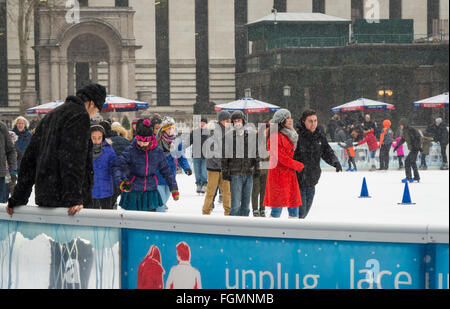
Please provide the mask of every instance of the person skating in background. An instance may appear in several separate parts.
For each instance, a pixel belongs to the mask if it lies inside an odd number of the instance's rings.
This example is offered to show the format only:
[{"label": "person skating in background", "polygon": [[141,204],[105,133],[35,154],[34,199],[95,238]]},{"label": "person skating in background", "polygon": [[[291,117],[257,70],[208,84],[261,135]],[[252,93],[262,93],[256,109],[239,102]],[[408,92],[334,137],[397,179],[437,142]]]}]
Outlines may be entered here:
[{"label": "person skating in background", "polygon": [[398,169],[400,170],[404,168],[403,160],[404,156],[404,152],[403,145],[401,145],[398,147],[396,147],[400,141],[401,140],[401,136],[399,136],[393,141],[392,146],[395,149],[397,149],[393,151],[396,152],[399,165]]},{"label": "person skating in background", "polygon": [[6,124],[0,121],[0,203],[4,203],[7,202],[7,195],[9,195],[9,185],[6,184],[6,177],[8,177],[9,184],[11,181],[15,184],[17,180],[17,152],[16,148],[7,128]]},{"label": "person skating in background", "polygon": [[115,152],[118,157],[121,154],[125,148],[129,146],[130,142],[125,138],[121,136],[119,136],[117,132],[114,130],[112,130],[112,127],[108,121],[103,121],[98,124],[104,128],[105,134],[105,138],[106,138],[111,141],[111,145]]},{"label": "person skating in background", "polygon": [[[294,154],[294,160],[301,162],[303,165],[303,169],[297,173],[297,178],[302,200],[303,206],[299,208],[299,218],[305,218],[308,214],[311,208],[315,194],[315,188],[321,176],[320,160],[323,159],[326,163],[335,168],[336,172],[343,171],[339,161],[327,140],[322,128],[318,123],[317,114],[315,110],[305,110],[302,115],[297,130],[299,138],[297,147]],[[341,127],[344,125],[341,123]]]},{"label": "person skating in background", "polygon": [[[417,129],[410,126],[406,118],[402,118],[399,122],[400,127],[401,131],[401,138],[393,150],[396,151],[399,146],[406,142],[409,152],[405,160],[405,170],[406,178],[402,179],[402,183],[409,182],[420,182],[420,177],[417,165],[416,163],[418,154],[421,149],[422,139],[420,134]],[[411,168],[414,174],[414,178],[412,177]]]},{"label": "person skating in background", "polygon": [[353,146],[354,139],[353,139],[351,135],[348,134],[345,123],[341,122],[339,122],[339,126],[336,131],[335,136],[339,146],[343,148],[348,161],[348,167],[346,171],[357,171],[357,169],[355,161],[355,152]]},{"label": "person skating in background", "polygon": [[265,196],[263,204],[266,207],[272,207],[270,216],[274,218],[280,217],[283,208],[288,208],[289,218],[298,218],[299,212],[299,208],[302,203],[296,172],[301,172],[304,164],[293,159],[294,153],[299,137],[293,126],[293,120],[290,112],[286,109],[280,109],[274,115],[271,121],[271,125],[267,133],[267,148],[269,151],[269,169],[267,177]]},{"label": "person skating in background", "polygon": [[442,121],[442,118],[437,118],[435,119],[434,130],[434,141],[440,144],[441,152],[442,164],[440,168],[442,170],[448,170],[448,161],[446,151],[447,146],[449,142],[449,133],[445,125]]},{"label": "person skating in background", "polygon": [[427,170],[428,168],[426,161],[426,158],[429,154],[432,143],[434,141],[433,136],[433,132],[431,127],[427,127],[422,133],[422,149],[420,153],[420,162],[419,170]]},{"label": "person skating in background", "polygon": [[129,130],[128,135],[128,139],[130,142],[135,138],[136,134],[136,130],[137,124],[140,119],[140,118],[137,117],[133,119],[131,123],[131,128]]},{"label": "person skating in background", "polygon": [[389,168],[389,154],[390,150],[393,140],[393,132],[391,128],[391,121],[387,119],[383,121],[383,129],[380,136],[380,140],[378,145],[380,149],[379,156],[380,166],[379,170],[388,170]]},{"label": "person skating in background", "polygon": [[362,123],[361,124],[362,129],[365,133],[365,131],[369,131],[372,129],[373,129],[373,133],[376,138],[379,137],[380,132],[377,124],[376,121],[372,121],[371,118],[370,114],[366,114]]},{"label": "person skating in background", "polygon": [[[178,187],[175,178],[161,148],[158,147],[156,138],[153,134],[153,128],[149,120],[138,121],[136,138],[132,142],[122,153],[114,163],[113,168],[115,184],[120,186],[122,193],[121,199],[119,205],[124,209],[128,210],[151,211],[156,211],[161,212],[165,211],[164,204],[158,191],[158,180],[156,173],[160,173],[169,187],[173,198],[176,202],[179,198]],[[128,176],[124,173],[128,171]]]},{"label": "person skating in background", "polygon": [[[161,148],[173,174],[176,178],[177,165],[179,165],[188,176],[192,175],[192,171],[189,165],[188,161],[184,155],[181,139],[177,139],[177,135],[175,121],[170,117],[163,117],[160,128],[157,135],[158,146]],[[158,191],[162,199],[163,204],[166,205],[171,193],[171,189],[161,174],[157,170],[156,174],[158,179]]]},{"label": "person skating in background", "polygon": [[215,128],[209,139],[205,143],[205,147],[207,151],[206,158],[207,176],[208,180],[204,202],[202,209],[202,214],[209,215],[212,210],[214,197],[216,194],[218,186],[223,197],[223,203],[224,213],[226,216],[230,214],[231,201],[230,182],[222,178],[222,160],[225,156],[225,134],[229,129],[231,121],[231,116],[229,112],[225,111],[218,112],[218,124],[216,124]]},{"label": "person skating in background", "polygon": [[18,116],[13,122],[13,127],[12,131],[17,135],[17,140],[15,143],[18,158],[17,159],[17,168],[20,169],[20,162],[31,140],[32,134],[30,130],[28,129],[29,125],[29,123],[27,119],[21,116]]},{"label": "person skating in background", "polygon": [[[259,173],[253,176],[252,200],[251,201],[252,203],[253,217],[266,217],[265,211],[265,207],[263,204],[265,196],[265,191],[269,164],[269,160],[268,151],[266,153],[267,157],[263,159],[259,149],[257,149],[257,159],[259,163]],[[258,128],[257,134],[260,136],[264,136],[264,139],[267,140],[266,133],[266,129],[270,127],[270,121],[266,121],[266,126]],[[267,150],[267,146],[265,143],[265,149]],[[260,138],[257,138],[258,142],[260,141]]]},{"label": "person skating in background", "polygon": [[226,144],[225,155],[222,161],[222,178],[230,181],[231,205],[230,216],[249,216],[250,210],[250,203],[253,185],[253,175],[259,175],[259,170],[258,161],[256,157],[256,132],[246,127],[245,116],[242,111],[235,111],[231,116],[232,125],[234,129],[230,130],[225,137]]},{"label": "person skating in background", "polygon": [[194,169],[196,187],[196,191],[198,194],[206,192],[206,188],[208,180],[207,177],[206,161],[205,156],[203,152],[203,146],[206,141],[210,136],[210,132],[207,128],[207,119],[202,116],[200,123],[200,127],[193,130],[190,134],[190,145],[192,145],[192,154]]},{"label": "person skating in background", "polygon": [[374,129],[372,128],[370,129],[362,131],[364,132],[364,139],[360,140],[359,142],[355,143],[355,147],[361,145],[365,143],[367,143],[369,149],[370,159],[371,168],[368,170],[373,171],[377,170],[376,169],[375,158],[376,152],[378,148],[378,143],[374,135]]},{"label": "person skating in background", "polygon": [[341,126],[341,122],[339,114],[333,114],[332,118],[329,121],[327,127],[327,134],[329,135],[331,142],[337,142],[336,134],[335,134],[339,126]]},{"label": "person skating in background", "polygon": [[93,162],[94,178],[94,184],[92,190],[92,194],[93,200],[91,208],[98,209],[113,209],[115,204],[114,197],[113,165],[116,159],[116,154],[111,146],[112,142],[106,137],[106,133],[104,127],[100,125],[95,125],[90,128],[91,134]]},{"label": "person skating in background", "polygon": [[68,96],[64,104],[54,109],[40,121],[22,159],[18,180],[14,193],[8,202],[7,210],[9,214],[13,215],[13,207],[27,204],[34,185],[35,191],[35,200],[37,205],[48,207],[68,207],[68,215],[74,215],[84,207],[88,207],[92,202],[93,169],[92,164],[92,147],[90,141],[90,121],[103,107],[106,96],[106,90],[104,86],[97,84],[88,84],[77,91],[76,96]]}]

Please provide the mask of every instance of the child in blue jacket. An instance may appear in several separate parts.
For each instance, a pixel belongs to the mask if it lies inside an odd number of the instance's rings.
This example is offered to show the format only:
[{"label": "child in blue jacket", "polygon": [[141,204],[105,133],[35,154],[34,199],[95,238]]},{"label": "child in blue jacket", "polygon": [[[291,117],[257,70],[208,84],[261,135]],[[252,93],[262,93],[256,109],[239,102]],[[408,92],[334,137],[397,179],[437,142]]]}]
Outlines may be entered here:
[{"label": "child in blue jacket", "polygon": [[[180,166],[188,176],[192,175],[192,171],[188,162],[188,161],[184,155],[181,142],[178,143],[175,126],[175,121],[170,117],[163,117],[160,128],[157,135],[158,145],[163,152],[173,174],[176,176],[177,167],[178,163]],[[158,181],[158,192],[160,193],[164,206],[166,203],[170,196],[170,187],[164,179],[160,173],[157,173]]]},{"label": "child in blue jacket", "polygon": [[[153,132],[153,128],[149,120],[146,119],[137,123],[137,132],[136,136],[131,143],[122,153],[116,161],[113,168],[116,184],[119,184],[122,191],[122,197],[119,205],[124,209],[129,210],[152,211],[160,212],[165,210],[164,204],[158,191],[158,180],[157,173],[160,174],[167,184],[174,200],[177,201],[179,197],[178,187],[175,178],[166,160],[162,150],[157,146],[157,142]],[[123,174],[128,167],[128,175]]]},{"label": "child in blue jacket", "polygon": [[112,167],[116,159],[116,155],[111,145],[113,143],[105,137],[105,131],[103,127],[99,125],[93,125],[90,130],[91,134],[91,140],[93,144],[92,154],[93,158],[94,184],[92,190],[92,197],[93,199],[92,208],[99,209],[113,209],[115,204],[113,198],[114,188]]}]

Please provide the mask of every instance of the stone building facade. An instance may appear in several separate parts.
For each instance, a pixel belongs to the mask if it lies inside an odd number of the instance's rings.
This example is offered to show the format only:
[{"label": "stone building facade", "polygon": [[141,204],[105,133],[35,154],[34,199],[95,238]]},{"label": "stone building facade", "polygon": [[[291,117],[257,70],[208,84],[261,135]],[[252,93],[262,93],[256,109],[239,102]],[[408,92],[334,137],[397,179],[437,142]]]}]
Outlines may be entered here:
[{"label": "stone building facade", "polygon": [[[319,12],[342,18],[413,18],[415,39],[427,37],[433,19],[448,20],[448,0],[442,0],[233,0],[45,0],[40,2],[39,8],[31,15],[28,45],[29,69],[27,91],[35,90],[38,99],[32,105],[64,98],[87,80],[98,81],[107,87],[108,93],[134,99],[144,98],[151,103],[150,112],[169,113],[191,116],[195,103],[206,101],[218,104],[234,100],[238,96],[236,92],[236,74],[245,72],[246,41],[244,25],[269,14],[274,7],[280,12]],[[0,92],[5,94],[0,99],[0,118],[11,118],[20,114],[20,52],[16,19],[18,10],[16,0],[0,0],[0,19],[7,22],[0,22],[0,67]],[[68,14],[72,9],[79,9],[79,20],[73,23]]]}]

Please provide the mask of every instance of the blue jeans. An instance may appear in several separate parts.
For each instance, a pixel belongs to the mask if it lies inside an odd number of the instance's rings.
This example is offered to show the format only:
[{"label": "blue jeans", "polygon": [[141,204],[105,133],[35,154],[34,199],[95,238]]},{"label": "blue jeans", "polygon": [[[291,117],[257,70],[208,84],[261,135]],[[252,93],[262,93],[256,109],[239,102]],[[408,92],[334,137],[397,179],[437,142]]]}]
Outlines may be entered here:
[{"label": "blue jeans", "polygon": [[231,198],[231,203],[230,216],[249,216],[250,210],[250,202],[252,193],[253,181],[253,175],[247,176],[232,176],[230,184]]},{"label": "blue jeans", "polygon": [[156,208],[156,212],[164,212],[166,211],[165,206],[166,208],[166,204],[171,195],[171,193],[169,187],[166,185],[158,185],[157,189],[161,197],[163,204],[163,206]]},{"label": "blue jeans", "polygon": [[207,177],[206,160],[202,158],[193,158],[194,171],[196,182],[196,184],[207,184]]},{"label": "blue jeans", "polygon": [[275,218],[279,218],[281,215],[283,208],[287,208],[288,209],[289,217],[293,217],[297,218],[298,216],[299,207],[272,207],[271,210],[270,216]]},{"label": "blue jeans", "polygon": [[302,206],[299,207],[299,218],[305,218],[307,215],[312,205],[315,194],[315,187],[301,187],[300,189],[302,202]]},{"label": "blue jeans", "polygon": [[5,183],[5,177],[0,177],[0,203],[6,203],[7,201],[7,193],[9,196],[9,188]]}]

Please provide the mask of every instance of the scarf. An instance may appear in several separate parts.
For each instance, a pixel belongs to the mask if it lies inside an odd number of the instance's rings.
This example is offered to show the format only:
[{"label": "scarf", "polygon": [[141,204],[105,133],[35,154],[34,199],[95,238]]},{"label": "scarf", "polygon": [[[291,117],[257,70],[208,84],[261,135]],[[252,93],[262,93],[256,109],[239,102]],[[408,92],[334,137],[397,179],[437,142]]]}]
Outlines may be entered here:
[{"label": "scarf", "polygon": [[293,144],[295,148],[297,146],[298,138],[298,134],[295,129],[282,128],[280,132],[289,138],[289,139]]},{"label": "scarf", "polygon": [[101,144],[94,144],[92,149],[93,159],[94,160],[95,160],[102,154],[103,144],[103,143]]},{"label": "scarf", "polygon": [[163,151],[166,155],[170,154],[171,150],[171,146],[173,142],[176,138],[176,135],[169,135],[164,131],[161,132],[159,140],[160,140]]}]

